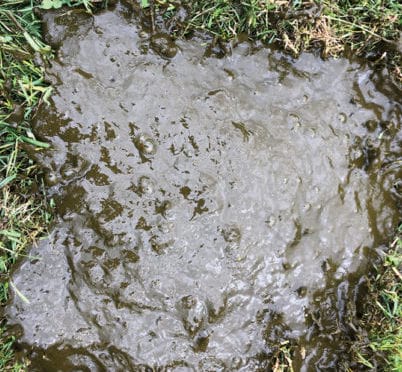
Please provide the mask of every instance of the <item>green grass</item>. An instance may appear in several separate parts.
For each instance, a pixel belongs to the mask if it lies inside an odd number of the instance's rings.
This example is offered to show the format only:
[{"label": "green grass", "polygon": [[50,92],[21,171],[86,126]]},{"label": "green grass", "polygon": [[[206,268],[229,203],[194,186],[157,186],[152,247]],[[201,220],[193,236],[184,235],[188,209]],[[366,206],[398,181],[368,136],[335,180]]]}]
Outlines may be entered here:
[{"label": "green grass", "polygon": [[[162,23],[177,37],[187,36],[197,31],[209,32],[216,40],[228,41],[245,33],[251,40],[260,40],[265,43],[273,43],[296,56],[304,50],[320,50],[323,57],[336,56],[349,51],[369,58],[377,63],[389,65],[396,79],[402,81],[400,64],[401,54],[396,47],[402,27],[401,19],[402,7],[397,0],[284,1],[280,0],[182,0],[137,0],[137,5],[142,8],[144,18],[150,16],[154,28]],[[36,107],[51,95],[51,88],[44,83],[43,70],[34,63],[34,58],[52,58],[52,50],[41,41],[40,25],[33,11],[34,7],[52,8],[81,6],[88,10],[96,6],[89,0],[2,0],[0,4],[0,242],[0,301],[3,306],[8,298],[10,289],[9,274],[19,257],[25,254],[26,247],[46,235],[51,218],[51,202],[47,200],[41,171],[30,155],[41,150],[49,145],[37,141],[31,131],[29,124]],[[400,271],[402,245],[399,232],[390,252],[372,282],[371,303],[364,318],[365,326],[369,331],[369,339],[359,340],[353,348],[357,359],[368,366],[374,363],[374,356],[381,355],[387,370],[401,370],[401,280]],[[4,320],[0,320],[0,371],[22,371],[28,369],[23,362],[16,363],[13,347],[14,338],[8,334]],[[276,356],[275,371],[291,370],[291,353],[288,345],[282,345]],[[180,7],[186,8],[188,16],[183,20],[177,15]]]},{"label": "green grass", "polygon": [[376,268],[377,275],[373,276],[370,285],[370,290],[368,295],[367,306],[362,322],[362,326],[368,330],[368,337],[361,337],[354,346],[354,351],[356,358],[362,364],[370,368],[374,368],[375,364],[375,360],[382,360],[384,365],[384,370],[391,371],[402,371],[402,276],[401,272],[402,268],[402,224],[398,230],[397,236],[391,245],[389,251],[385,257],[380,267]]},{"label": "green grass", "polygon": [[[35,108],[41,100],[46,100],[52,90],[43,83],[43,71],[33,63],[34,53],[50,57],[50,49],[41,42],[40,25],[32,11],[32,4],[28,1],[9,0],[0,4],[0,171],[0,302],[3,306],[9,297],[9,274],[18,258],[24,254],[26,247],[45,234],[51,218],[46,198],[40,169],[27,154],[49,146],[36,140],[31,131],[29,123]],[[12,346],[14,337],[6,335],[4,319],[1,319],[0,330],[0,370],[23,371],[23,365],[15,362]]]},{"label": "green grass", "polygon": [[[397,50],[397,43],[402,27],[402,4],[397,0],[342,0],[338,1],[318,0],[313,1],[251,0],[182,1],[179,7],[177,0],[155,0],[154,2],[146,0],[142,2],[146,10],[158,12],[169,24],[169,28],[174,30],[177,36],[190,34],[197,30],[207,31],[217,38],[227,40],[235,38],[241,34],[247,34],[251,40],[260,40],[267,43],[274,43],[283,49],[296,55],[306,50],[320,50],[323,57],[336,56],[350,51],[360,56],[368,57],[372,60],[393,66],[394,75],[400,82],[402,78],[400,65],[401,61],[401,52]],[[181,5],[187,8],[189,16],[183,21],[176,21],[176,14]]]}]

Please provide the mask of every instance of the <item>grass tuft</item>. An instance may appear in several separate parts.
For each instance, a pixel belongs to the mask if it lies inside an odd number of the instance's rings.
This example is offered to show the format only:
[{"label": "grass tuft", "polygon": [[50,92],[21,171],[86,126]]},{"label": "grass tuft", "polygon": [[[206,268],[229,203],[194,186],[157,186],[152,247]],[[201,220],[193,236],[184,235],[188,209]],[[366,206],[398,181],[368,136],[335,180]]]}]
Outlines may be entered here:
[{"label": "grass tuft", "polygon": [[338,1],[320,0],[303,1],[299,0],[288,1],[280,0],[218,0],[214,1],[200,0],[179,1],[175,0],[148,0],[147,8],[154,9],[148,5],[155,3],[156,10],[169,23],[175,21],[177,12],[183,7],[187,9],[188,16],[183,22],[170,25],[169,29],[175,29],[178,36],[190,34],[195,30],[207,31],[215,37],[225,40],[236,38],[240,34],[247,34],[252,40],[261,40],[267,43],[275,43],[296,56],[307,50],[320,50],[323,57],[338,56],[346,52],[351,52],[378,62],[384,62],[393,67],[394,76],[402,83],[400,41],[402,30],[402,4],[397,0],[342,0]]},{"label": "grass tuft", "polygon": [[368,330],[368,337],[359,336],[360,338],[353,347],[353,351],[358,361],[363,365],[374,370],[378,360],[382,361],[381,365],[382,370],[391,371],[402,371],[402,365],[402,259],[402,225],[398,229],[397,236],[390,246],[390,250],[387,253],[380,267],[376,268],[377,273],[372,279],[370,284],[367,305],[361,324],[363,328]]},{"label": "grass tuft", "polygon": [[[1,2],[0,10],[0,196],[0,302],[3,306],[7,301],[10,287],[9,274],[17,260],[24,255],[25,249],[47,233],[47,228],[51,219],[50,209],[45,194],[41,171],[36,163],[27,155],[41,150],[49,145],[36,140],[30,128],[29,123],[35,108],[41,101],[45,101],[50,94],[51,88],[44,83],[43,70],[34,63],[34,58],[49,58],[52,50],[41,41],[40,25],[33,12],[33,2],[22,0],[10,0]],[[14,339],[6,335],[4,320],[0,318],[0,371],[24,371],[23,365],[15,361],[12,346]]]}]

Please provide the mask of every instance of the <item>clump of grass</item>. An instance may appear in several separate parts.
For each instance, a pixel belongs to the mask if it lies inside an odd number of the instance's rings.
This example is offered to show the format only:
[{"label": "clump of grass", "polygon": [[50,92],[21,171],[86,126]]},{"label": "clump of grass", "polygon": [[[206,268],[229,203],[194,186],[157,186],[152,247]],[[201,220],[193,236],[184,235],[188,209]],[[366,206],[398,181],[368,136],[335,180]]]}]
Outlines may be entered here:
[{"label": "clump of grass", "polygon": [[[36,163],[28,156],[28,152],[35,152],[49,146],[36,140],[30,129],[29,123],[34,109],[41,100],[46,100],[52,90],[43,82],[43,70],[32,62],[36,56],[50,56],[51,49],[41,42],[39,23],[33,13],[33,2],[21,0],[8,0],[0,4],[0,196],[0,305],[4,305],[8,298],[9,290],[9,273],[15,263],[28,246],[44,235],[51,218],[48,202],[45,196],[41,172]],[[23,365],[14,361],[12,345],[14,339],[6,334],[4,320],[0,318],[0,370],[23,371]]]},{"label": "clump of grass", "polygon": [[[84,6],[89,10],[94,0],[3,0],[0,4],[0,196],[0,305],[4,306],[8,299],[10,285],[9,274],[19,257],[23,256],[26,248],[46,234],[51,218],[51,201],[47,201],[41,169],[29,155],[48,147],[48,144],[36,140],[30,128],[30,121],[36,107],[42,102],[47,102],[52,90],[44,81],[44,70],[35,63],[36,59],[52,58],[52,49],[41,41],[40,22],[35,15],[34,8],[38,7],[43,9],[58,8],[62,6]],[[6,334],[4,319],[0,318],[0,371],[21,371],[26,368],[15,360],[12,346],[14,339]]]},{"label": "clump of grass", "polygon": [[14,350],[13,348],[15,339],[11,336],[4,335],[4,327],[1,327],[0,330],[0,371],[6,371],[21,372],[25,371],[27,366],[24,362],[18,362],[14,361]]},{"label": "clump of grass", "polygon": [[[398,43],[402,30],[402,4],[397,0],[342,0],[338,1],[320,0],[303,1],[299,0],[218,0],[214,1],[200,0],[154,0],[142,0],[141,5],[146,8],[155,9],[169,22],[176,23],[168,28],[174,29],[178,35],[188,34],[196,30],[204,30],[221,39],[228,40],[236,37],[240,34],[246,34],[252,39],[276,44],[295,55],[307,50],[321,50],[322,56],[337,56],[351,50],[354,54],[385,62],[392,66],[396,78],[402,81],[402,75],[400,67],[402,50],[398,50]],[[184,21],[177,22],[176,12],[182,7],[187,8],[188,17]]]},{"label": "clump of grass", "polygon": [[359,341],[354,345],[353,350],[358,361],[370,369],[374,369],[378,360],[382,361],[381,365],[383,370],[392,371],[402,371],[402,272],[402,224],[398,230],[397,236],[391,245],[390,250],[386,255],[382,265],[376,269],[378,274],[373,278],[370,285],[369,298],[362,322],[363,327],[367,329],[368,333],[367,337],[361,336]]}]

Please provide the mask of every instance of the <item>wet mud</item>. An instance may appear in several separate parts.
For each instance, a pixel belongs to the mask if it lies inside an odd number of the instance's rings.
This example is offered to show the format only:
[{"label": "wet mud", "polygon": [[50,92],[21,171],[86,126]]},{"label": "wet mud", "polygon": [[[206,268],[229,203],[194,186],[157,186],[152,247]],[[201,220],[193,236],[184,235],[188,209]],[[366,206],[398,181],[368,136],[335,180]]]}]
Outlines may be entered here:
[{"label": "wet mud", "polygon": [[245,41],[223,58],[207,57],[201,40],[175,41],[162,34],[151,35],[140,28],[135,17],[120,4],[116,9],[93,16],[71,11],[45,14],[46,37],[59,52],[46,73],[56,88],[50,106],[42,104],[33,123],[36,135],[52,144],[53,150],[37,155],[47,172],[49,195],[55,199],[58,214],[51,236],[31,249],[30,255],[38,258],[24,261],[13,275],[14,284],[30,303],[15,295],[7,308],[8,321],[20,329],[19,347],[32,361],[32,371],[263,371],[271,369],[272,356],[286,339],[300,347],[294,361],[296,370],[340,370],[348,352],[345,341],[354,338],[353,320],[365,295],[364,276],[370,259],[392,233],[398,221],[401,191],[401,106],[396,97],[379,92],[370,77],[374,73],[358,63],[343,59],[324,61],[308,53],[295,60],[268,49],[255,50]]}]

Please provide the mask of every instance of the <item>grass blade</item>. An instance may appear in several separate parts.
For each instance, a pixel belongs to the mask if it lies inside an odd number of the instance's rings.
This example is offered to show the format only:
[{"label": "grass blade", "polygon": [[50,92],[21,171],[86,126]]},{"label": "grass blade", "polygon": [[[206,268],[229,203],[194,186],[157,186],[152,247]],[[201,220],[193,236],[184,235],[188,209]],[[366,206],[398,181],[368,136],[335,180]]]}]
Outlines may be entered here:
[{"label": "grass blade", "polygon": [[11,280],[9,282],[11,286],[15,292],[22,301],[27,304],[30,304],[30,301],[22,294]]}]

